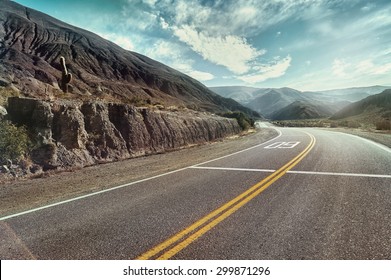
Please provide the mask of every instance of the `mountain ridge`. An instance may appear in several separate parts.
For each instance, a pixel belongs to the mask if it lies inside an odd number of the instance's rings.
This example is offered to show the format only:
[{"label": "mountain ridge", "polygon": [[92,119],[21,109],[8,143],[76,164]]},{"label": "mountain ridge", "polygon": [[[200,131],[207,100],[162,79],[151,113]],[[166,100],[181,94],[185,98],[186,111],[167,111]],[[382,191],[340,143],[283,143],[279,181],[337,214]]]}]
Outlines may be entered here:
[{"label": "mountain ridge", "polygon": [[333,112],[324,107],[323,104],[316,104],[305,101],[295,101],[287,106],[273,113],[271,117],[274,120],[281,120],[304,119],[313,119],[324,118],[329,116],[333,114]]},{"label": "mountain ridge", "polygon": [[43,99],[55,98],[62,95],[58,85],[61,75],[61,69],[59,59],[62,55],[65,59],[67,67],[74,77],[71,86],[71,97],[90,99],[97,99],[123,103],[162,104],[168,106],[186,107],[192,109],[209,111],[215,113],[230,110],[237,110],[252,115],[257,114],[233,100],[224,98],[211,91],[200,82],[172,68],[141,54],[125,50],[119,46],[89,31],[73,26],[40,12],[7,0],[0,0],[2,8],[0,12],[0,78],[8,85],[18,90],[25,96]]},{"label": "mountain ridge", "polygon": [[341,110],[332,116],[331,119],[337,120],[346,118],[350,117],[354,117],[366,113],[374,113],[374,112],[378,114],[380,118],[389,119],[391,118],[391,89],[387,89],[380,93],[365,98],[357,102],[351,104]]},{"label": "mountain ridge", "polygon": [[[291,104],[298,101],[307,103],[308,109],[318,108],[318,113],[323,116],[325,112],[330,112],[323,117],[329,117],[346,106],[352,103],[391,87],[383,86],[378,86],[360,87],[323,91],[316,91],[312,92],[306,91],[301,91],[287,87],[279,88],[257,88],[234,86],[236,87],[211,87],[216,93],[225,96],[229,96],[234,98],[238,101],[268,118],[273,119],[274,116],[281,115],[284,108],[288,109],[292,112]],[[296,116],[290,115],[294,118]]]}]

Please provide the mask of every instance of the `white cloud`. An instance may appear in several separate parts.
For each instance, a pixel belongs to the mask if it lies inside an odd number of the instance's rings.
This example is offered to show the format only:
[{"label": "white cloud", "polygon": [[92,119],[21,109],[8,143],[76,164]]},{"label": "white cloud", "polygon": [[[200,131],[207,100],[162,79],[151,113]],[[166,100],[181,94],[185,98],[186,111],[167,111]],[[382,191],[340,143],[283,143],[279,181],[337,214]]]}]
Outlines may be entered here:
[{"label": "white cloud", "polygon": [[347,76],[346,70],[350,65],[350,64],[345,62],[344,60],[340,59],[335,59],[333,62],[332,67],[332,71],[334,75],[339,77],[343,77]]},{"label": "white cloud", "polygon": [[163,19],[165,18],[160,17],[159,19],[161,27],[163,27],[161,28],[165,30],[169,29],[169,24]]},{"label": "white cloud", "polygon": [[213,74],[205,72],[194,70],[190,70],[192,71],[184,71],[186,74],[197,80],[202,81],[207,81],[212,80],[216,77]]},{"label": "white cloud", "polygon": [[343,60],[339,59],[335,59],[332,66],[333,74],[337,77],[343,79],[347,79],[359,81],[359,80],[366,79],[374,78],[385,77],[391,74],[391,62],[386,62],[382,61],[377,63],[371,59],[366,59],[356,62],[352,62],[348,63]]},{"label": "white cloud", "polygon": [[373,74],[380,75],[387,74],[391,74],[391,63],[386,63],[388,64],[384,64],[376,67],[372,70],[373,72]]},{"label": "white cloud", "polygon": [[264,54],[265,50],[258,50],[246,42],[246,39],[231,35],[225,36],[218,36],[214,37],[206,35],[205,33],[196,31],[193,27],[188,26],[184,26],[180,28],[174,28],[174,33],[178,38],[181,41],[189,45],[193,50],[199,54],[205,59],[216,64],[227,67],[231,71],[237,74],[244,74],[250,70],[250,62],[254,60],[259,56]]},{"label": "white cloud", "polygon": [[134,44],[133,43],[128,37],[114,33],[109,33],[111,34],[105,33],[107,34],[100,33],[99,35],[107,40],[111,41],[118,45],[127,50],[133,51],[135,48]]},{"label": "white cloud", "polygon": [[194,26],[196,30],[201,30],[207,34],[213,36],[235,35],[240,37],[253,35],[257,34],[273,25],[280,23],[290,18],[320,18],[324,16],[326,10],[324,6],[332,5],[334,1],[316,0],[276,0],[262,1],[256,0],[214,1],[208,2],[197,0],[190,1],[186,0],[161,0],[156,3],[157,9],[164,12],[165,20],[169,21],[170,25],[180,27],[184,25]]},{"label": "white cloud", "polygon": [[169,57],[173,55],[175,56],[175,53],[173,53],[175,49],[178,46],[166,41],[159,41],[152,46],[152,47],[147,49],[146,51],[146,55],[154,59],[157,59]]},{"label": "white cloud", "polygon": [[142,2],[152,7],[154,7],[154,6],[157,2],[157,0],[142,0]]},{"label": "white cloud", "polygon": [[[321,67],[329,74],[330,81],[353,80],[363,75],[380,77],[390,73],[391,64],[389,43],[391,22],[391,5],[369,4],[356,0],[345,1],[341,0],[272,0],[268,1],[250,0],[218,0],[214,1],[192,0],[128,0],[128,4],[123,6],[123,14],[117,19],[113,19],[107,32],[112,32],[112,28],[118,26],[118,36],[105,37],[127,49],[136,50],[171,66],[199,80],[208,81],[222,75],[231,75],[247,83],[256,83],[283,76],[291,65],[291,54],[294,58],[303,56],[297,52],[308,52],[301,63],[297,61],[296,65],[308,66],[301,69]],[[287,33],[286,23],[292,23],[292,32],[302,23],[299,36]],[[222,67],[202,68],[211,63],[224,67],[232,73],[224,71],[208,73],[210,71],[221,71]],[[384,53],[380,56],[368,55],[381,48]],[[287,79],[302,70],[293,69]],[[336,58],[330,70],[329,61],[330,57]],[[209,63],[195,61],[196,57],[201,57]],[[278,52],[283,59],[272,58]],[[265,55],[265,46],[269,46],[268,51],[271,55]],[[169,44],[164,44],[162,39],[171,40]],[[347,14],[351,7],[355,8],[354,12]],[[321,58],[316,52],[322,51]],[[287,81],[282,79],[273,82]],[[131,39],[126,36],[132,34]]]},{"label": "white cloud", "polygon": [[[121,15],[114,19],[115,26],[117,27],[117,32],[123,33],[129,30],[137,30],[143,32],[154,27],[159,24],[159,18],[157,14],[152,10],[148,9],[144,9],[136,6],[136,3],[131,3],[135,0],[128,0],[129,4],[122,6]],[[150,1],[145,1],[145,4],[151,3],[155,2],[152,0]]]},{"label": "white cloud", "polygon": [[255,72],[251,74],[239,76],[237,78],[245,82],[250,84],[254,84],[262,82],[272,78],[275,78],[283,76],[286,72],[289,67],[290,67],[291,63],[292,60],[290,56],[287,56],[287,57],[273,63],[267,65],[263,65],[255,66],[254,68]]},{"label": "white cloud", "polygon": [[368,73],[369,68],[370,69],[373,69],[375,66],[372,60],[371,59],[368,59],[361,61],[357,64],[355,68],[356,68],[356,72],[363,74]]},{"label": "white cloud", "polygon": [[193,66],[195,62],[194,60],[185,58],[185,54],[181,51],[181,47],[177,44],[166,41],[159,41],[150,48],[146,50],[146,55],[154,59],[161,61],[165,63],[171,67],[180,71],[200,81],[208,81],[214,79],[215,77],[213,74],[193,69]]},{"label": "white cloud", "polygon": [[391,74],[391,63],[386,63],[378,65],[376,65],[371,59],[367,59],[362,61],[360,61],[356,66],[355,64],[355,69],[352,70],[357,74],[382,75],[389,73]]},{"label": "white cloud", "polygon": [[372,10],[376,7],[376,4],[372,3],[369,3],[367,4],[361,8],[361,11],[366,12],[368,12]]},{"label": "white cloud", "polygon": [[360,36],[364,38],[371,37],[375,34],[379,35],[382,34],[389,34],[391,25],[391,16],[390,18],[391,10],[391,5],[383,8],[383,9],[366,13],[362,16],[356,19],[344,22],[344,24],[338,27],[334,26],[333,36],[337,38],[355,38]]}]

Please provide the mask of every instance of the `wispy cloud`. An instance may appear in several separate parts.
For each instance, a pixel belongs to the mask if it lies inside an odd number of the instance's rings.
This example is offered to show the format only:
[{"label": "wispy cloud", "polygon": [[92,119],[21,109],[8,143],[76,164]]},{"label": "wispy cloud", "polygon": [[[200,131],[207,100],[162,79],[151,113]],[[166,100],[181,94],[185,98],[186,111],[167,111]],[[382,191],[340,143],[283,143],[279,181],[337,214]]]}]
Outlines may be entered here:
[{"label": "wispy cloud", "polygon": [[189,45],[193,50],[199,54],[205,59],[215,64],[224,66],[234,73],[241,74],[248,72],[250,69],[250,63],[258,57],[264,54],[266,50],[258,50],[247,43],[246,39],[231,35],[225,36],[219,36],[215,37],[209,36],[203,32],[196,31],[193,27],[187,26],[183,26],[180,28],[174,28],[174,33],[178,38],[181,41]]},{"label": "wispy cloud", "polygon": [[347,68],[351,65],[350,64],[346,62],[342,59],[336,59],[333,61],[332,68],[332,72],[335,76],[342,77],[346,77],[347,75],[346,70],[347,72]]},{"label": "wispy cloud", "polygon": [[171,67],[180,71],[198,80],[203,81],[208,81],[214,79],[214,75],[210,73],[194,69],[195,61],[186,57],[179,45],[171,42],[161,40],[157,42],[152,46],[146,50],[146,55],[152,58],[157,60],[164,61]]},{"label": "wispy cloud", "polygon": [[[272,0],[265,1],[251,0],[153,0],[88,1],[70,0],[73,6],[72,13],[52,14],[64,20],[95,32],[129,50],[145,54],[202,81],[212,81],[208,84],[227,83],[226,77],[231,77],[229,83],[238,83],[255,84],[259,86],[275,86],[294,85],[328,87],[369,83],[389,84],[391,61],[391,3],[386,0],[373,1],[369,0]],[[47,6],[63,5],[64,0],[48,1]],[[91,7],[89,14],[85,12],[85,7]]]},{"label": "wispy cloud", "polygon": [[261,65],[254,67],[256,71],[250,74],[246,75],[239,76],[236,78],[250,84],[254,84],[262,82],[272,78],[277,78],[283,76],[286,72],[289,67],[290,67],[292,59],[289,55],[287,57],[274,62],[273,63]]},{"label": "wispy cloud", "polygon": [[99,33],[99,35],[107,40],[111,41],[118,45],[127,50],[132,51],[135,49],[134,43],[130,40],[128,36],[121,35],[116,33]]},{"label": "wispy cloud", "polygon": [[349,63],[344,60],[339,59],[335,59],[332,66],[332,71],[335,76],[340,77],[357,77],[360,75],[367,75],[365,76],[372,75],[372,76],[379,75],[387,75],[385,74],[391,75],[391,62],[383,62],[385,61],[375,63],[372,59],[367,59],[359,61],[355,63]]},{"label": "wispy cloud", "polygon": [[360,11],[364,12],[368,12],[372,10],[376,7],[376,4],[374,3],[368,3],[360,9],[362,10]]},{"label": "wispy cloud", "polygon": [[202,1],[172,0],[161,0],[156,4],[159,9],[164,11],[166,17],[169,18],[172,24],[177,26],[186,25],[192,25],[197,29],[201,29],[215,35],[224,35],[233,34],[241,36],[260,32],[276,24],[284,21],[290,18],[319,18],[325,15],[325,11],[330,11],[324,8],[342,1],[338,0],[272,0],[268,1],[248,0]]}]

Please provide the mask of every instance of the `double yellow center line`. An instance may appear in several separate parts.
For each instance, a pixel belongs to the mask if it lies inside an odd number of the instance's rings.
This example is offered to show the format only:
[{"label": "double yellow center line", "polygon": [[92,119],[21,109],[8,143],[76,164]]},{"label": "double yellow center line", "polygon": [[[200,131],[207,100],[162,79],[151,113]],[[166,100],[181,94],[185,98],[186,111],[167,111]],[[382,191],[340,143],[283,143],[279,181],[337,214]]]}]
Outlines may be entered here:
[{"label": "double yellow center line", "polygon": [[183,230],[136,258],[139,260],[158,259],[165,260],[169,259],[191,244],[193,242],[231,215],[258,195],[280,178],[288,171],[298,164],[311,150],[314,146],[316,141],[314,136],[308,133],[311,140],[308,146],[298,155],[279,169],[267,177],[244,192],[228,202],[210,213]]}]

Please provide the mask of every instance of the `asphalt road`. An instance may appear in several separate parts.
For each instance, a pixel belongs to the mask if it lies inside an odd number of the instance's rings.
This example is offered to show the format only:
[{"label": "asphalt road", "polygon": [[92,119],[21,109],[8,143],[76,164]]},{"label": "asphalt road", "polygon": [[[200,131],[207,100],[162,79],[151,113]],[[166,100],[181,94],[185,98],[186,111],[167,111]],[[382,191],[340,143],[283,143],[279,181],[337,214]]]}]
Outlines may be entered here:
[{"label": "asphalt road", "polygon": [[0,218],[0,259],[153,259],[157,258],[168,259],[391,259],[391,150],[364,139],[345,134],[313,129],[281,128],[279,137],[249,149],[225,157],[144,180],[92,195],[71,200],[45,208]]}]

